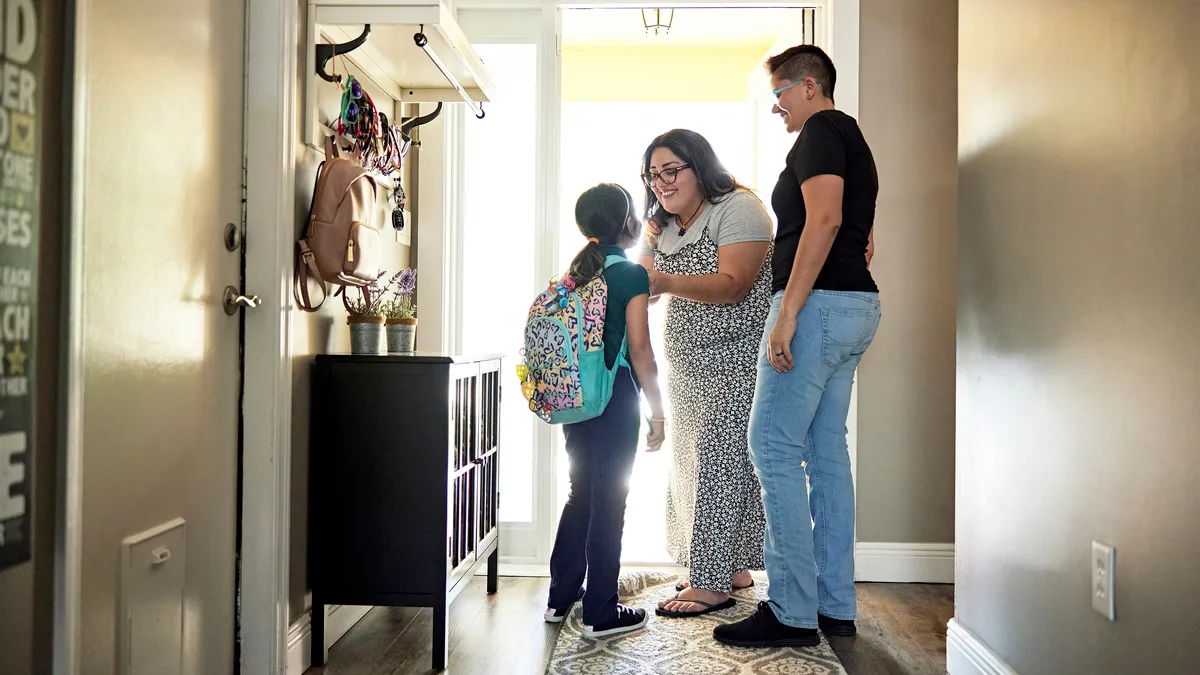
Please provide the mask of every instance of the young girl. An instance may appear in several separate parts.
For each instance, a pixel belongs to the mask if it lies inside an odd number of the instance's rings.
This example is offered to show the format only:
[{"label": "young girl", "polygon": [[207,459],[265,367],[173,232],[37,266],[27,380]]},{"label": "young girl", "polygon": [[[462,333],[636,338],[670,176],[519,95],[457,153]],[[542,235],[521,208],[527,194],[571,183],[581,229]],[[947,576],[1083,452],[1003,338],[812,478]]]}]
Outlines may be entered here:
[{"label": "young girl", "polygon": [[568,274],[579,288],[603,273],[609,293],[603,338],[607,366],[611,368],[618,358],[622,341],[628,338],[627,359],[634,373],[621,364],[615,380],[611,399],[601,416],[563,427],[569,461],[570,492],[562,514],[551,559],[551,583],[545,619],[550,622],[563,622],[577,600],[582,598],[584,634],[598,638],[640,629],[647,623],[647,611],[618,605],[617,588],[626,499],[638,443],[640,410],[638,387],[644,392],[652,412],[647,437],[649,451],[658,450],[665,438],[664,417],[648,323],[649,278],[646,269],[632,262],[619,262],[605,269],[606,256],[625,256],[625,249],[638,241],[641,229],[629,193],[617,184],[605,183],[586,190],[577,201],[574,219],[588,243],[574,258]]}]

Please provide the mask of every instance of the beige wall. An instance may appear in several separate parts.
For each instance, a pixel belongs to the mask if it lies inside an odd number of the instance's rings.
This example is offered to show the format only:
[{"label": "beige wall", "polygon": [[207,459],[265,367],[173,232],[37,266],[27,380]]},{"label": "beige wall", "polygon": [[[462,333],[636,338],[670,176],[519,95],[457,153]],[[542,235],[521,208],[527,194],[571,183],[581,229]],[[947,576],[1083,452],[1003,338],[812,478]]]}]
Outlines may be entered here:
[{"label": "beige wall", "polygon": [[[293,622],[308,609],[307,549],[308,543],[308,445],[310,418],[310,375],[313,356],[323,353],[348,353],[350,348],[346,313],[340,297],[330,297],[316,314],[292,311],[291,334],[293,361],[291,522],[290,533],[291,556],[289,601],[290,617]],[[309,210],[317,168],[324,155],[306,144],[298,131],[295,204],[297,237]],[[410,247],[396,243],[390,221],[380,223],[384,248],[383,268],[391,272],[410,266]],[[331,119],[335,117],[340,94],[336,85],[324,82],[314,75],[311,80],[320,86],[322,113]],[[363,82],[372,98],[379,106],[389,99],[345,62],[339,62],[338,72],[352,72]],[[415,192],[412,188],[410,167],[415,161],[415,147],[405,162],[405,186],[410,199],[408,208],[415,211]],[[392,210],[385,202],[389,193],[381,187],[379,193],[381,219]],[[301,36],[306,25],[305,13],[308,2],[300,0]],[[304,88],[300,85],[296,90],[301,102],[296,108],[302,114]],[[304,69],[305,57],[302,49],[299,55],[299,67]],[[298,130],[304,125],[299,117],[296,122]]]},{"label": "beige wall", "polygon": [[[1109,0],[962,0],[960,8],[960,59],[958,403],[958,619],[1021,674],[1200,673],[1195,637],[1200,633],[1200,524],[1200,450],[1200,341],[1200,225],[1200,128],[1196,95],[1200,92],[1199,5],[1192,0],[1132,3]],[[1111,624],[1090,610],[1089,555],[1093,538],[1116,546],[1116,622]]]},{"label": "beige wall", "polygon": [[884,316],[876,339],[858,371],[857,540],[869,542],[950,542],[954,540],[955,309],[956,71],[956,0],[862,0],[860,7],[860,123],[876,159],[880,184],[876,221],[876,257],[871,267],[881,289]]},{"label": "beige wall", "polygon": [[[759,67],[771,46],[770,41],[757,45],[719,46],[565,45],[562,50],[562,65],[563,73],[561,94],[563,102],[744,102],[748,100],[747,79],[750,73]],[[670,69],[670,77],[658,76],[655,72],[666,64],[686,63],[687,67]]]}]

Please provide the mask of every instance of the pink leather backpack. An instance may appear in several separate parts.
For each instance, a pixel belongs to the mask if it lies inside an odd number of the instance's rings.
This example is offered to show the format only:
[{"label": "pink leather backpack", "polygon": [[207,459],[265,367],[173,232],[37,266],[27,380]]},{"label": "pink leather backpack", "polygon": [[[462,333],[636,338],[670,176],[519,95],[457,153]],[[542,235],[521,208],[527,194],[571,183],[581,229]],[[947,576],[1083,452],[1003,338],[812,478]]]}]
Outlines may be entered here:
[{"label": "pink leather backpack", "polygon": [[[310,213],[299,240],[293,283],[294,296],[298,308],[308,312],[316,311],[329,295],[328,284],[338,284],[345,304],[344,290],[346,286],[358,287],[367,295],[367,286],[378,278],[381,259],[381,238],[376,226],[376,182],[369,172],[352,159],[341,157],[335,141],[329,136],[325,145],[326,158],[318,169]],[[321,283],[322,299],[314,305],[310,299],[308,285],[311,277]]]}]

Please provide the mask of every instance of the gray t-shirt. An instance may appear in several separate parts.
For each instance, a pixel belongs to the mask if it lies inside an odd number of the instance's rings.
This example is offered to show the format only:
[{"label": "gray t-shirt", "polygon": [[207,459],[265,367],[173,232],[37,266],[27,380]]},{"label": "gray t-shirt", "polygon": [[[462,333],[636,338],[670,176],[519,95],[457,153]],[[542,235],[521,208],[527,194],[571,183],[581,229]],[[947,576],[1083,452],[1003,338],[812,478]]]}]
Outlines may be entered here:
[{"label": "gray t-shirt", "polygon": [[[654,243],[654,248],[665,255],[672,255],[685,246],[699,239],[707,226],[710,238],[720,247],[731,244],[772,240],[773,226],[766,208],[755,194],[747,190],[738,190],[717,203],[708,205],[681,237],[678,225],[667,225]],[[656,253],[644,239],[635,251],[635,256],[650,256]]]}]

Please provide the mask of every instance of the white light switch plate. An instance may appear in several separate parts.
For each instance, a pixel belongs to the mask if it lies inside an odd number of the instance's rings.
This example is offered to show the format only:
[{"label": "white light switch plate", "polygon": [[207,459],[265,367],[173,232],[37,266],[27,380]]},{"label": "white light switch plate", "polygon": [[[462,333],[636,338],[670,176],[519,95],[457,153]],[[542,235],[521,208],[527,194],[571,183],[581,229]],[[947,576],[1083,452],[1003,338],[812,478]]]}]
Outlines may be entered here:
[{"label": "white light switch plate", "polygon": [[176,519],[157,527],[126,539],[121,546],[122,566],[120,576],[119,675],[183,675],[183,608],[186,578],[186,522],[182,519]]},{"label": "white light switch plate", "polygon": [[1114,577],[1115,569],[1115,548],[1100,542],[1093,541],[1091,556],[1091,584],[1092,606],[1097,613],[1111,621],[1115,621],[1115,581]]}]

